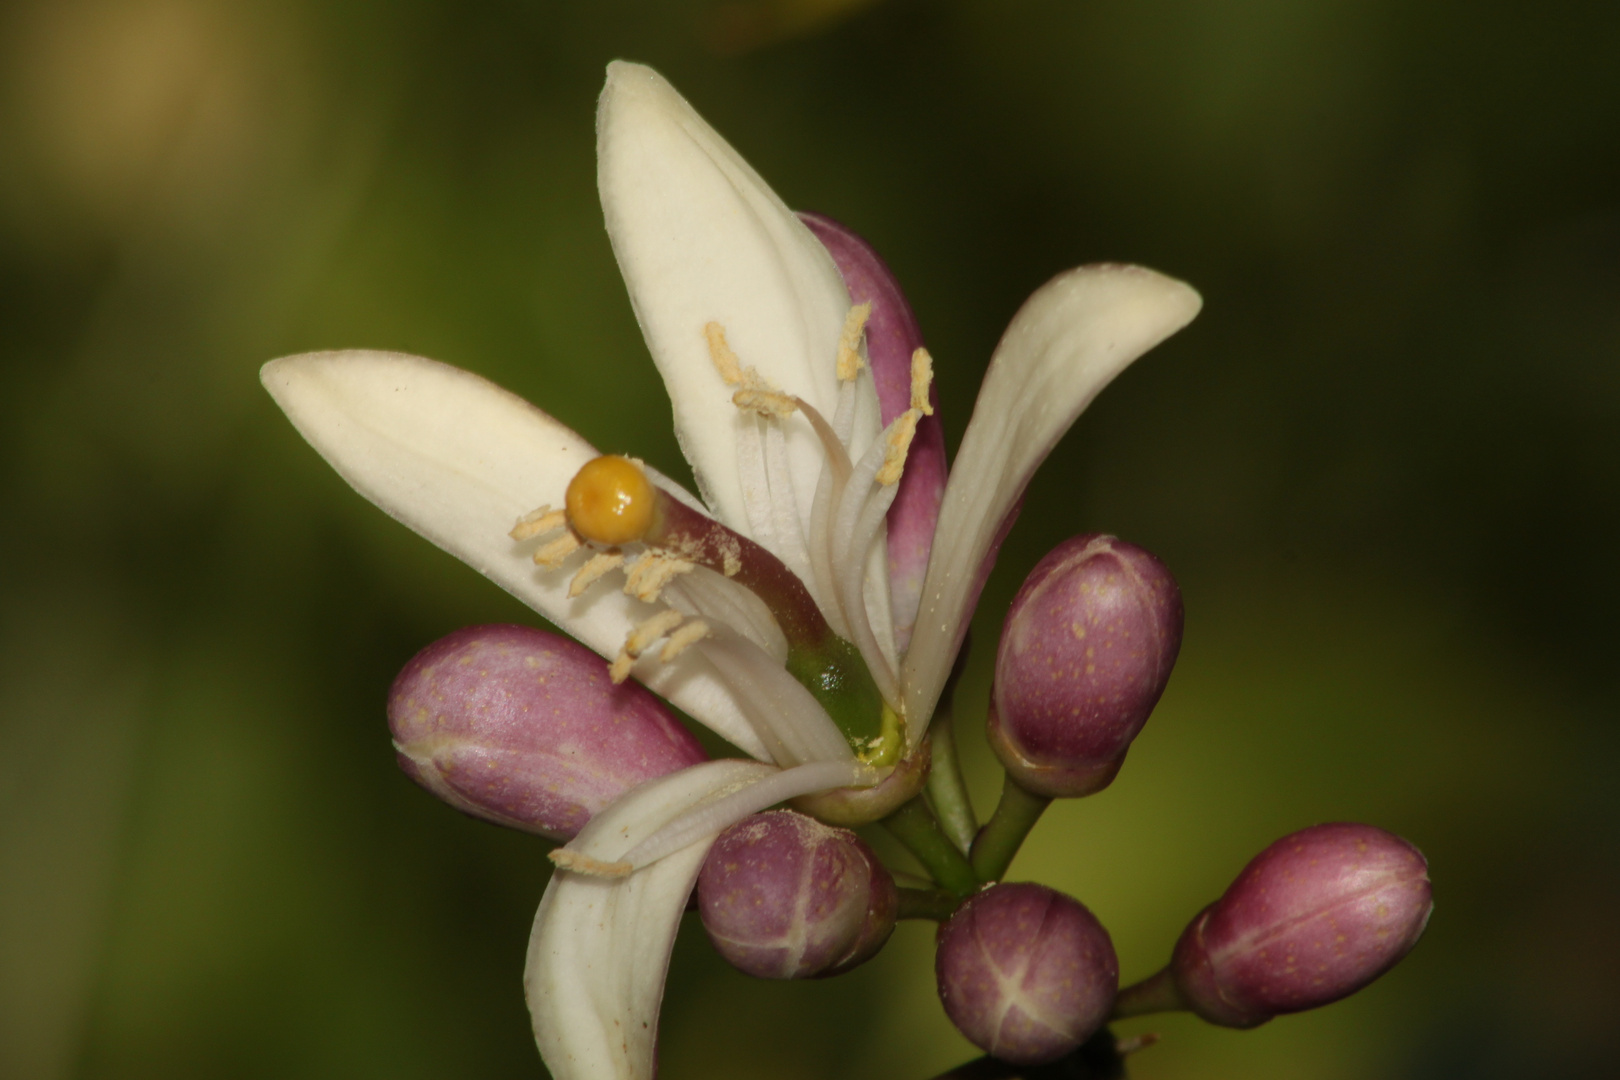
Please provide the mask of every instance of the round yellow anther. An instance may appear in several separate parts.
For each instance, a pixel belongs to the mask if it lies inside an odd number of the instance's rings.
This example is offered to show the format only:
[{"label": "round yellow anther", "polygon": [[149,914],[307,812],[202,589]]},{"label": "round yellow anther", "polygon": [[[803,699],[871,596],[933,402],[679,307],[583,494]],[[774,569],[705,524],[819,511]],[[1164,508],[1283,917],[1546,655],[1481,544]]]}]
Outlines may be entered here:
[{"label": "round yellow anther", "polygon": [[629,459],[618,455],[603,455],[587,463],[570,482],[565,497],[566,517],[573,530],[585,539],[607,545],[616,545],[642,539],[653,525],[656,510],[657,492],[641,468]]}]

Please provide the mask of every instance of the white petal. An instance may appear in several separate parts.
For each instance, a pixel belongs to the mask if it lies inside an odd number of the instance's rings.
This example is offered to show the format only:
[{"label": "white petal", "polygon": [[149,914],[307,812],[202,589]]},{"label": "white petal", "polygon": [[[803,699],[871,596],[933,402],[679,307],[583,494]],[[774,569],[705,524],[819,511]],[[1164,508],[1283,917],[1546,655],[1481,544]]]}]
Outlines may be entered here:
[{"label": "white petal", "polygon": [[[1024,491],[1034,471],[1097,393],[1132,361],[1188,323],[1197,314],[1202,300],[1191,287],[1147,269],[1103,264],[1064,272],[1038,290],[1016,314],[992,358],[949,478],[923,590],[922,606],[902,672],[908,719],[931,716],[976,601],[981,568],[1000,525]],[[913,721],[908,731],[919,739],[926,725]]]},{"label": "white petal", "polygon": [[726,795],[684,813],[625,853],[624,860],[639,868],[660,860],[705,836],[713,836],[749,816],[778,803],[803,795],[844,787],[872,787],[883,778],[875,767],[847,758],[839,761],[819,761],[786,769],[760,777]]},{"label": "white petal", "polygon": [[[757,501],[753,521],[769,521],[769,494],[762,470],[751,468],[748,489],[738,462],[739,434],[755,417],[739,413],[710,359],[703,327],[712,320],[721,324],[736,355],[781,390],[801,396],[829,417],[836,406],[836,344],[851,301],[829,253],[736,152],[654,70],[619,61],[610,65],[598,112],[599,187],[608,231],[638,319],[672,401],[676,431],[706,502],[725,524],[770,547],[773,538],[751,532],[748,500]],[[786,420],[789,462],[800,523],[808,520],[822,453],[802,416]],[[876,392],[865,375],[852,438],[857,458],[880,430]]]},{"label": "white petal", "polygon": [[[392,516],[486,576],[588,646],[607,657],[615,656],[629,630],[657,610],[625,595],[608,579],[572,601],[566,596],[572,567],[548,571],[532,564],[533,542],[517,544],[506,535],[519,516],[546,503],[561,508],[568,481],[597,452],[585,440],[540,410],[479,377],[438,362],[396,353],[348,351],[304,354],[272,361],[261,370],[263,383],[303,436],[356,490]],[[750,754],[765,758],[765,749],[727,686],[697,650],[689,650],[667,666],[644,662],[636,672],[655,691]]]},{"label": "white petal", "polygon": [[[672,946],[680,918],[714,834],[709,835],[625,878],[608,881],[558,869],[547,888],[534,921],[525,973],[525,987],[540,1052],[553,1077],[562,1080],[648,1080],[654,1075],[657,1019]],[[569,846],[602,861],[617,861],[636,844],[693,807],[775,771],[757,763],[721,759],[642,784],[597,814]]]}]

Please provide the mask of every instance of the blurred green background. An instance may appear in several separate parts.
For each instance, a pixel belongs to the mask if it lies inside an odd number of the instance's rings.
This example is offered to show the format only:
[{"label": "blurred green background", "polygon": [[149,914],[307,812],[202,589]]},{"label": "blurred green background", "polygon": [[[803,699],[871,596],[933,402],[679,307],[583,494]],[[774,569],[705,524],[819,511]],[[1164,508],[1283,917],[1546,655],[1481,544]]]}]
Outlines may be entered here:
[{"label": "blurred green background", "polygon": [[[659,67],[791,203],[842,218],[875,242],[905,282],[936,357],[950,441],[959,438],[987,355],[1020,299],[1056,270],[1096,259],[1140,261],[1192,281],[1207,298],[1202,318],[1105,392],[1039,476],[980,608],[977,652],[959,698],[972,785],[987,811],[998,780],[978,733],[991,646],[1010,595],[1042,551],[1080,530],[1113,531],[1162,555],[1185,589],[1188,637],[1171,687],[1111,790],[1048,815],[1013,870],[1075,893],[1112,927],[1127,979],[1159,966],[1183,923],[1272,837],[1324,819],[1366,820],[1408,836],[1431,857],[1438,907],[1426,940],[1396,972],[1349,1002],[1240,1034],[1166,1016],[1122,1025],[1166,1037],[1134,1061],[1137,1080],[1608,1077],[1620,1070],[1620,662],[1620,73],[1620,5],[1442,0],[780,0],[765,2],[12,0],[0,8],[0,1023],[0,1077],[540,1077],[519,986],[524,943],[546,872],[543,844],[453,814],[397,773],[382,716],[388,680],[418,647],[462,624],[531,616],[352,494],[297,437],[256,382],[262,360],[315,347],[368,346],[419,352],[478,371],[540,403],[602,445],[682,468],[601,224],[594,186],[593,104],[607,60],[628,57]],[[972,1055],[933,1000],[929,926],[911,923],[860,973],[822,984],[762,985],[724,968],[691,925],[678,945],[662,1031],[663,1077],[925,1078]]]}]

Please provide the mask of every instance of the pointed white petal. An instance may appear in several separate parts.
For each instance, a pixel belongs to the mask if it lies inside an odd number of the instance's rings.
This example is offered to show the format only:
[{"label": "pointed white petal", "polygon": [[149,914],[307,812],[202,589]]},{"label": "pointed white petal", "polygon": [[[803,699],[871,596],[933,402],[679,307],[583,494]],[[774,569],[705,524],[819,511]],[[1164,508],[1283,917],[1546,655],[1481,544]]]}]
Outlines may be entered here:
[{"label": "pointed white petal", "polygon": [[[566,596],[574,562],[557,571],[533,565],[534,542],[516,543],[506,535],[519,516],[544,504],[561,507],[569,479],[597,452],[579,436],[538,409],[477,376],[424,358],[384,352],[349,351],[307,354],[270,361],[260,372],[265,386],[305,438],[361,494],[413,530],[470,565],[598,653],[615,656],[629,630],[657,609],[626,596],[607,579],[572,601]],[[636,671],[650,687],[748,753],[765,758],[765,749],[724,682],[699,652],[690,649],[667,666],[644,662]]]},{"label": "pointed white petal", "polygon": [[[1099,264],[1062,273],[1037,291],[1016,314],[992,358],[948,482],[924,586],[922,605],[903,669],[908,719],[930,717],[965,631],[982,579],[980,571],[1003,522],[1024,491],[1034,471],[1097,393],[1132,361],[1192,320],[1202,303],[1191,287],[1145,268]],[[908,731],[919,739],[926,725],[912,722]]]},{"label": "pointed white petal", "polygon": [[[828,252],[739,155],[654,70],[617,61],[610,66],[598,113],[599,187],[608,231],[638,319],[672,401],[676,430],[705,500],[724,523],[769,547],[772,537],[754,534],[750,523],[770,520],[768,480],[757,464],[739,469],[739,436],[755,417],[739,413],[710,359],[704,328],[711,321],[721,324],[736,355],[781,390],[799,395],[830,417],[836,405],[836,344],[851,301]],[[797,517],[808,521],[822,453],[802,416],[784,420]],[[852,448],[857,457],[879,432],[878,405],[869,375],[862,378]]]},{"label": "pointed white petal", "polygon": [[[714,834],[710,834],[626,878],[602,880],[559,869],[552,877],[539,907],[530,940],[525,975],[526,992],[540,1053],[556,1080],[650,1080],[655,1070],[656,1024],[671,950],[680,918]],[[635,845],[693,807],[776,771],[755,762],[723,760],[705,763],[640,785],[603,810],[587,824],[569,847],[596,859],[616,862]]]}]

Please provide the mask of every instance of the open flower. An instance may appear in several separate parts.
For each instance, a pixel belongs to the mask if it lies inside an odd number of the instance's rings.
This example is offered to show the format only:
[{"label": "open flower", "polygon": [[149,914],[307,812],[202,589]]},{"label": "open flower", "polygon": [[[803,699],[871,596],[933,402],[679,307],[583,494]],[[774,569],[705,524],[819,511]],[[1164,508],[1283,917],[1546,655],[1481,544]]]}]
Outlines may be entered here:
[{"label": "open flower", "polygon": [[1189,287],[1142,268],[1094,265],[1059,274],[1022,306],[994,355],[947,483],[927,360],[898,289],[864,243],[826,220],[797,217],[659,75],[639,65],[610,65],[598,115],[599,184],[608,231],[702,499],[631,458],[604,456],[557,420],[476,376],[422,358],[360,350],[294,356],[266,364],[262,380],[304,436],[362,494],[612,661],[615,678],[634,677],[750,755],[702,763],[639,785],[602,809],[564,849],[536,916],[525,978],[538,1044],[558,1078],[651,1077],[658,1009],[675,930],[710,842],[731,823],[785,799],[838,789],[871,788],[915,762],[996,549],[1033,471],[1096,393],[1131,361],[1193,318],[1201,301]]}]

